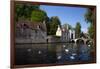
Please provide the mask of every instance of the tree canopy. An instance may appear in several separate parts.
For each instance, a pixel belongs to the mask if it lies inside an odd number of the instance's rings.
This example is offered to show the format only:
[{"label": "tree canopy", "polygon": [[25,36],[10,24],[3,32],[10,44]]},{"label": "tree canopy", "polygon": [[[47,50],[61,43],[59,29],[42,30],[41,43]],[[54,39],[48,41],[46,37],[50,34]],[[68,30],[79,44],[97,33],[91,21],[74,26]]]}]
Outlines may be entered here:
[{"label": "tree canopy", "polygon": [[40,7],[39,5],[25,4],[15,4],[15,20],[18,21],[18,19],[22,17],[22,18],[29,19],[30,19],[31,14],[33,10],[37,10],[41,8]]},{"label": "tree canopy", "polygon": [[94,12],[95,14],[94,9],[95,8],[88,8],[87,11],[84,16],[85,16],[85,18],[86,22],[90,24],[89,28],[88,26],[88,31],[90,38],[93,38],[95,34],[94,31],[94,21],[95,17]]},{"label": "tree canopy", "polygon": [[40,22],[44,22],[42,21],[46,20],[47,16],[46,12],[42,10],[33,10],[31,16],[31,21]]},{"label": "tree canopy", "polygon": [[69,30],[70,29],[72,29],[72,26],[67,23],[66,23],[62,26],[65,28]]},{"label": "tree canopy", "polygon": [[85,21],[88,23],[93,23],[94,19],[94,15],[93,8],[88,8],[87,11],[84,16],[85,17]]},{"label": "tree canopy", "polygon": [[90,38],[94,38],[94,33],[95,35],[94,28],[93,24],[90,24],[89,28],[88,26],[88,31]]},{"label": "tree canopy", "polygon": [[57,16],[53,16],[52,18],[51,16],[50,23],[50,28],[49,35],[55,35],[59,24],[60,27],[61,25],[61,23],[58,17]]},{"label": "tree canopy", "polygon": [[75,32],[75,37],[78,38],[80,37],[81,31],[81,26],[80,22],[78,22],[76,23]]}]

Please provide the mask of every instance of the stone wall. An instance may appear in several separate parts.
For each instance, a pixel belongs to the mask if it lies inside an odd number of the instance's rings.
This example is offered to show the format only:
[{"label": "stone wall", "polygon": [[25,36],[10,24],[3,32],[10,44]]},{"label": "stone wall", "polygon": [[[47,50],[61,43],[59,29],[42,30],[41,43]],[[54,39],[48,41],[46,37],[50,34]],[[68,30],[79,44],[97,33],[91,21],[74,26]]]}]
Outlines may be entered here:
[{"label": "stone wall", "polygon": [[47,36],[45,31],[37,30],[27,29],[26,28],[23,32],[19,31],[15,34],[17,34],[16,41],[16,43],[46,43],[46,38]]},{"label": "stone wall", "polygon": [[50,43],[61,42],[61,38],[56,36],[48,36],[47,38],[47,42]]}]

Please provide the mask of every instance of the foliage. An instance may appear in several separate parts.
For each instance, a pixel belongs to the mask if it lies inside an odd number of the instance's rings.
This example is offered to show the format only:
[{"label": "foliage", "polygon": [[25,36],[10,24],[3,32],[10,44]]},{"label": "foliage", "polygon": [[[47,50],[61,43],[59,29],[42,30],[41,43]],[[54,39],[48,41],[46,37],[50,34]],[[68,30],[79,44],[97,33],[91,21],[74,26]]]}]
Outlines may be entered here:
[{"label": "foliage", "polygon": [[93,38],[95,34],[94,31],[94,25],[93,27],[94,23],[94,18],[95,20],[94,15],[94,13],[93,8],[88,8],[86,14],[85,13],[85,18],[86,22],[90,24],[89,29],[88,27],[88,31],[90,38]]},{"label": "foliage", "polygon": [[85,21],[88,23],[93,23],[94,17],[93,8],[88,8],[86,14],[85,12],[85,16],[83,17],[85,17]]},{"label": "foliage", "polygon": [[33,10],[35,10],[39,9],[39,5],[26,4],[15,4],[15,18],[17,22],[19,18],[31,19],[30,18],[31,14]]},{"label": "foliage", "polygon": [[33,10],[31,16],[31,21],[40,22],[44,22],[42,21],[46,20],[47,16],[46,12],[41,10]]},{"label": "foliage", "polygon": [[85,38],[89,38],[88,37],[85,33],[81,32],[80,37],[83,38],[81,37]]},{"label": "foliage", "polygon": [[58,17],[57,16],[55,17],[48,18],[50,17],[48,17],[46,12],[43,10],[41,10],[39,5],[25,4],[27,3],[23,4],[15,4],[15,19],[16,23],[19,19],[22,19],[27,20],[25,19],[30,20],[36,22],[43,22],[45,20],[46,25],[47,29],[47,34],[50,35],[55,35],[56,31],[58,27],[59,24],[60,26],[60,21]]},{"label": "foliage", "polygon": [[50,27],[50,18],[48,17],[46,17],[45,22],[46,22],[47,34],[48,35],[49,35]]},{"label": "foliage", "polygon": [[76,24],[75,31],[75,37],[78,38],[80,37],[81,31],[81,25],[78,21]]},{"label": "foliage", "polygon": [[72,29],[72,26],[66,23],[66,24],[63,25],[64,28],[68,29]]},{"label": "foliage", "polygon": [[88,31],[90,38],[94,38],[94,33],[95,35],[94,30],[93,24],[90,24],[89,28],[88,26]]},{"label": "foliage", "polygon": [[59,24],[60,27],[61,25],[61,23],[58,17],[56,16],[52,16],[54,17],[51,17],[49,25],[50,29],[51,30],[47,33],[50,35],[55,35]]}]

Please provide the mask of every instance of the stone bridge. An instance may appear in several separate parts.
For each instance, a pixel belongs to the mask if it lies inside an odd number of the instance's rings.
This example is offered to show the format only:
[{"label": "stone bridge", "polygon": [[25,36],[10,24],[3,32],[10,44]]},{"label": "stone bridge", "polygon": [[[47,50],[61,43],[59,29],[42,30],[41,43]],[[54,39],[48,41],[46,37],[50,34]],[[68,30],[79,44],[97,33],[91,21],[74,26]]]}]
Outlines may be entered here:
[{"label": "stone bridge", "polygon": [[75,38],[77,39],[72,39],[71,42],[75,43],[79,43],[88,44],[90,42],[94,43],[93,42],[93,40],[92,39],[80,38]]}]

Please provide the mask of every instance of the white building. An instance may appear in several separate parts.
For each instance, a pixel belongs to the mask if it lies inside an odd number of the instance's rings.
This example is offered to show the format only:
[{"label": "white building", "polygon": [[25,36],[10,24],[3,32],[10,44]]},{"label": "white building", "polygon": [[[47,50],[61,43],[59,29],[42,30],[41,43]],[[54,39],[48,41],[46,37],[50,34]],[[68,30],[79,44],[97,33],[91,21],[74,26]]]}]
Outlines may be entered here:
[{"label": "white building", "polygon": [[62,41],[66,41],[64,42],[69,41],[69,36],[70,38],[69,34],[69,30],[65,28],[62,28]]},{"label": "white building", "polygon": [[62,31],[60,26],[58,25],[57,31],[56,32],[56,36],[60,36],[61,38],[62,34]]},{"label": "white building", "polygon": [[74,39],[75,37],[75,30],[69,30],[68,28],[68,24],[65,28],[64,26],[60,27],[59,24],[56,32],[56,36],[60,36],[62,41],[65,42],[70,41],[70,39]]},{"label": "white building", "polygon": [[75,39],[75,30],[69,30],[70,38],[71,39]]}]

